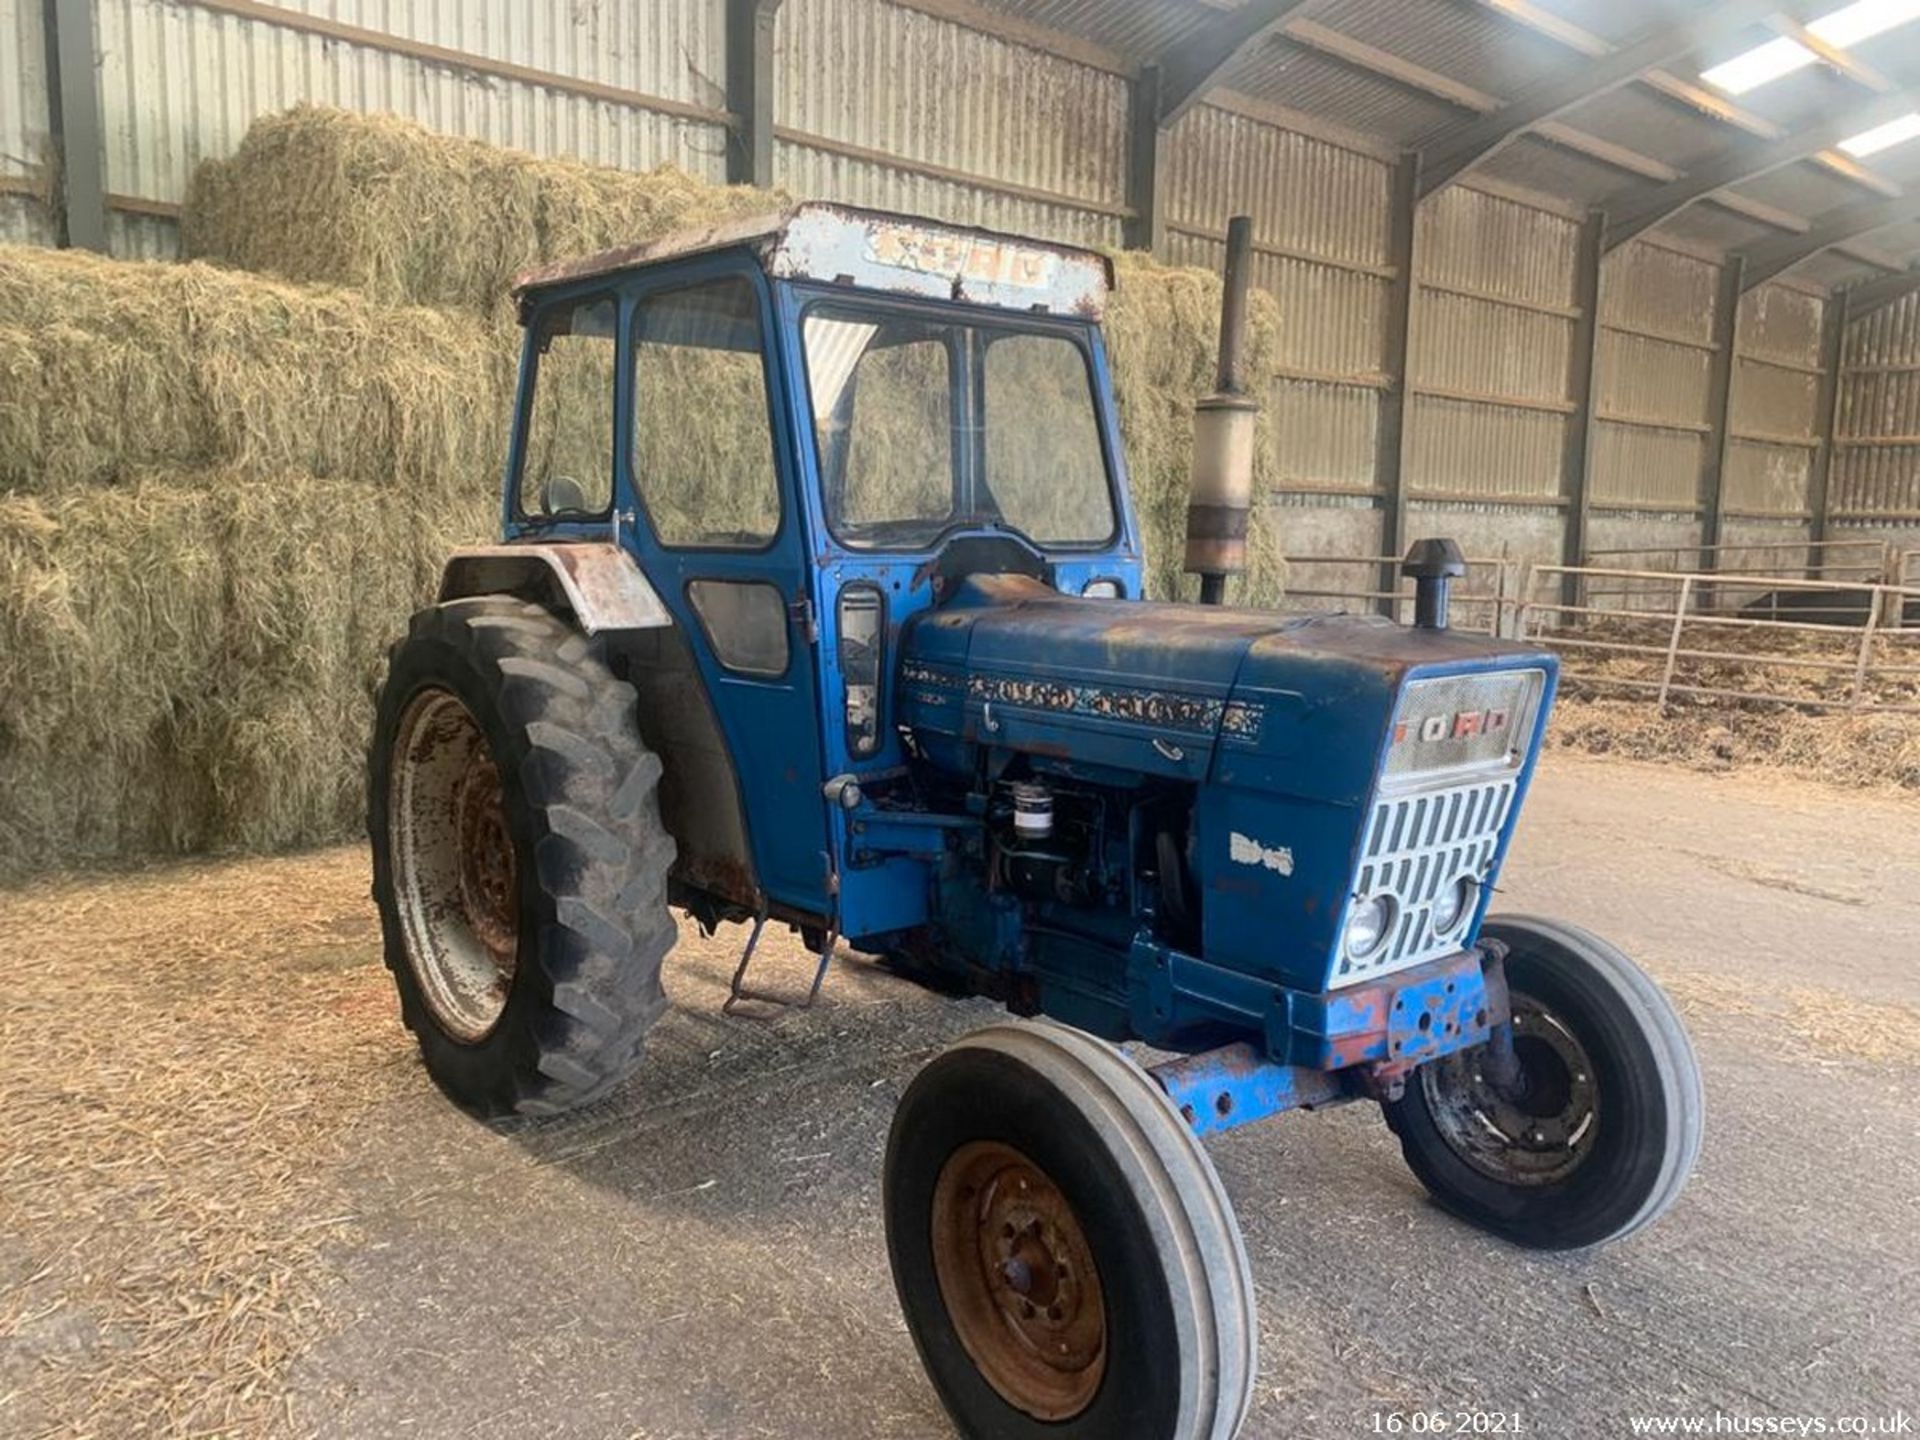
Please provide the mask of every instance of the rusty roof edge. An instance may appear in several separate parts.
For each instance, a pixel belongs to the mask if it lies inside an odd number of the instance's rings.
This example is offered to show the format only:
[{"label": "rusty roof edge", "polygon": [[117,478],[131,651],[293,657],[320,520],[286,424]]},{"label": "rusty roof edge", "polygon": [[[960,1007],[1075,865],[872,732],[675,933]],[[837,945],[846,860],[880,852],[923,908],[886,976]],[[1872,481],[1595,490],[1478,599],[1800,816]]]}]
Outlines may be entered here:
[{"label": "rusty roof edge", "polygon": [[530,291],[598,277],[662,260],[683,258],[740,246],[760,249],[763,263],[770,251],[799,219],[808,214],[822,212],[863,221],[899,222],[943,232],[1015,243],[1099,264],[1109,293],[1116,285],[1112,258],[1101,250],[920,216],[810,199],[779,209],[717,224],[686,229],[574,259],[552,262],[524,270],[515,277],[509,290],[516,298]]}]

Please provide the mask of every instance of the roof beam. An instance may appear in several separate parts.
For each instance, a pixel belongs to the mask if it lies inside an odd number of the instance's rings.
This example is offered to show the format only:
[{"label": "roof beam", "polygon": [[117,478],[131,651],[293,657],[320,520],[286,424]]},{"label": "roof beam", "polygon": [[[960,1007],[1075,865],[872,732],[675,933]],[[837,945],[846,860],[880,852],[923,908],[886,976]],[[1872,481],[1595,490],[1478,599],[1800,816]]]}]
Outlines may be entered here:
[{"label": "roof beam", "polygon": [[1909,270],[1845,288],[1842,292],[1846,300],[1848,319],[1853,320],[1884,307],[1920,289],[1920,270]]},{"label": "roof beam", "polygon": [[1920,107],[1920,99],[1904,91],[1876,98],[1865,104],[1848,109],[1772,141],[1712,157],[1687,174],[1639,196],[1627,197],[1608,226],[1604,247],[1610,251],[1648,229],[1667,220],[1702,198],[1814,156],[1844,139]]},{"label": "roof beam", "polygon": [[1883,93],[1893,88],[1892,82],[1843,48],[1822,39],[1797,20],[1784,14],[1770,16],[1769,25],[1779,34],[1794,41],[1837,72],[1874,91]]},{"label": "roof beam", "polygon": [[[1656,67],[1635,78],[1640,84],[1709,117],[1765,140],[1782,138],[1785,128],[1742,106],[1712,88]],[[1608,56],[1614,49],[1610,42],[1526,0],[1479,0],[1480,4],[1512,22],[1589,57]],[[1883,194],[1897,193],[1897,187],[1840,151],[1828,149],[1812,157],[1813,161],[1848,181]]]},{"label": "roof beam", "polygon": [[[1481,116],[1498,111],[1504,103],[1497,97],[1403,57],[1378,48],[1307,18],[1285,21],[1279,32],[1290,42],[1389,81]],[[1548,122],[1536,128],[1537,137],[1642,178],[1663,181],[1673,180],[1679,172],[1653,157],[1558,122]]]},{"label": "roof beam", "polygon": [[1682,24],[1660,27],[1627,45],[1593,60],[1573,74],[1536,85],[1493,114],[1467,124],[1454,136],[1435,145],[1423,158],[1422,195],[1434,193],[1498,153],[1530,128],[1637,79],[1647,71],[1679,59],[1703,43],[1748,24],[1766,20],[1777,8],[1779,0],[1726,0]]},{"label": "roof beam", "polygon": [[1905,196],[1856,202],[1816,217],[1810,230],[1803,236],[1785,236],[1763,241],[1735,253],[1743,256],[1746,262],[1742,289],[1748,289],[1772,278],[1820,252],[1880,228],[1920,217],[1920,196]]},{"label": "roof beam", "polygon": [[1314,0],[1248,0],[1242,7],[1219,15],[1149,62],[1159,69],[1159,122],[1162,127],[1171,125],[1192,108],[1229,69],[1257,43]]}]

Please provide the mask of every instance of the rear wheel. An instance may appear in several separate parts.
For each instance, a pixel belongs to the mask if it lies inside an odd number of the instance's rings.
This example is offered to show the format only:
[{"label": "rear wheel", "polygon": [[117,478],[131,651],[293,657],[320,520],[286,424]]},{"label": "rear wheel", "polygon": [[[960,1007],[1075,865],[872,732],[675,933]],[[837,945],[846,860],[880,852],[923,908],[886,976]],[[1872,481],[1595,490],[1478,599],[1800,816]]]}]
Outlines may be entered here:
[{"label": "rear wheel", "polygon": [[966,1436],[1228,1440],[1244,1419],[1256,1370],[1256,1326],[1250,1271],[1230,1205],[1202,1148],[1157,1085],[1125,1056],[1088,1036],[1051,1024],[1000,1025],[966,1038],[930,1063],[913,1081],[895,1116],[888,1145],[884,1201],[890,1258],[904,1313],[932,1381],[961,1433]]},{"label": "rear wheel", "polygon": [[455,1100],[483,1114],[551,1113],[605,1094],[637,1064],[643,1036],[665,1007],[659,968],[676,935],[664,891],[675,849],[661,825],[654,792],[661,766],[637,739],[632,688],[613,677],[594,643],[542,608],[509,596],[454,601],[418,613],[394,653],[379,701],[369,765],[369,833],[388,964],[429,1072]]},{"label": "rear wheel", "polygon": [[1482,934],[1508,946],[1505,972],[1512,1008],[1514,1066],[1504,1074],[1484,1045],[1422,1065],[1410,1078],[1400,1099],[1384,1107],[1409,1165],[1441,1205],[1475,1225],[1530,1248],[1573,1249],[1618,1239],[1658,1217],[1676,1200],[1692,1170],[1701,1141],[1704,1108],[1697,1064],[1680,1021],[1660,989],[1619,950],[1576,926],[1516,915],[1487,921]]}]

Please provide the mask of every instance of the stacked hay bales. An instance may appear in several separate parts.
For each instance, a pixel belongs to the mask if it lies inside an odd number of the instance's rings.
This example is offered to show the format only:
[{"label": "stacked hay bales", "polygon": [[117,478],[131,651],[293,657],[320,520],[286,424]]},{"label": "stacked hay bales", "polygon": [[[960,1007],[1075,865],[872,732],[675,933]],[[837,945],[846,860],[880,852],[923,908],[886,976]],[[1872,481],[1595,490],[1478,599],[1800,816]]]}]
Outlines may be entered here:
[{"label": "stacked hay bales", "polygon": [[[0,249],[0,795],[0,878],[78,862],[213,849],[268,849],[341,837],[359,829],[364,743],[386,645],[432,589],[447,549],[493,532],[517,341],[505,298],[510,277],[525,266],[781,206],[783,195],[702,183],[678,172],[618,173],[437,136],[407,122],[304,107],[258,122],[234,157],[202,168],[182,223],[188,253],[223,264],[129,265],[65,253]],[[1122,255],[1108,334],[1154,594],[1179,593],[1192,401],[1209,389],[1219,301],[1218,278]],[[1283,576],[1269,526],[1256,524],[1253,569],[1238,594],[1254,604],[1277,599]],[[1274,351],[1278,317],[1257,295],[1250,344],[1255,372]],[[1273,445],[1264,434],[1260,478],[1271,480]]]},{"label": "stacked hay bales", "polygon": [[[358,287],[387,302],[447,306],[495,319],[504,315],[509,282],[520,269],[688,227],[772,211],[790,201],[778,192],[712,185],[668,168],[642,175],[532,157],[474,141],[443,137],[403,120],[304,106],[256,122],[232,158],[200,168],[182,232],[188,253],[297,280]],[[1106,325],[1126,450],[1147,544],[1152,594],[1196,594],[1197,583],[1181,574],[1193,402],[1212,388],[1221,292],[1220,278],[1202,269],[1164,265],[1141,253],[1114,255],[1118,284]],[[1271,508],[1256,508],[1248,573],[1229,597],[1257,606],[1277,603],[1286,578]],[[1270,295],[1254,292],[1248,336],[1248,373],[1266,375],[1279,351],[1280,315]],[[1278,477],[1271,407],[1257,451],[1256,494],[1270,489]]]},{"label": "stacked hay bales", "polygon": [[352,823],[372,686],[395,616],[429,595],[444,550],[490,531],[511,356],[474,321],[417,308],[379,307],[350,292],[307,290],[201,265],[129,265],[71,253],[7,248],[0,255],[0,739],[0,874],[16,875],[62,863],[211,848],[270,848],[336,836]]},{"label": "stacked hay bales", "polygon": [[186,253],[299,281],[351,286],[382,303],[432,305],[478,314],[502,314],[514,275],[536,262],[593,254],[606,248],[780,207],[786,199],[773,192],[705,183],[669,166],[640,173],[545,159],[476,141],[439,135],[406,120],[305,105],[256,121],[231,159],[204,164],[197,173],[183,218],[182,241]]}]

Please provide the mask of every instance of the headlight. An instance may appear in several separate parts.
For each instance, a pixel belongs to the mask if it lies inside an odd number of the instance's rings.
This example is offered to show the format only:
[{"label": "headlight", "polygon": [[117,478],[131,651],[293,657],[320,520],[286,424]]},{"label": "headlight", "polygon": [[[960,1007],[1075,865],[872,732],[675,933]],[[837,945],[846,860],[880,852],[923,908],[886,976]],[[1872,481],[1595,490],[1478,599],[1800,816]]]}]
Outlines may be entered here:
[{"label": "headlight", "polygon": [[1393,899],[1386,895],[1355,897],[1350,906],[1343,936],[1343,949],[1351,960],[1364,960],[1376,954],[1386,943],[1396,917],[1397,908]]},{"label": "headlight", "polygon": [[1118,581],[1110,579],[1097,579],[1087,583],[1082,592],[1083,597],[1098,599],[1121,599],[1121,589]]},{"label": "headlight", "polygon": [[1449,935],[1463,924],[1472,911],[1477,900],[1478,884],[1473,877],[1463,876],[1446,886],[1433,902],[1430,915],[1434,932],[1440,936]]}]

